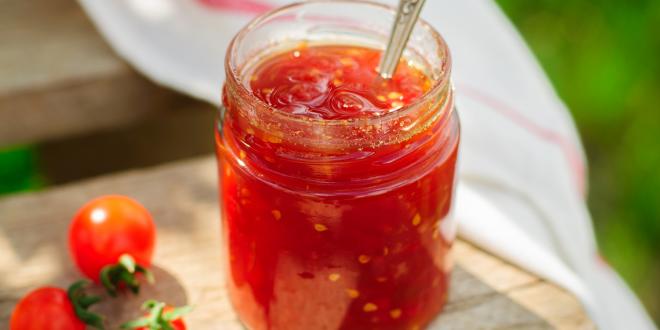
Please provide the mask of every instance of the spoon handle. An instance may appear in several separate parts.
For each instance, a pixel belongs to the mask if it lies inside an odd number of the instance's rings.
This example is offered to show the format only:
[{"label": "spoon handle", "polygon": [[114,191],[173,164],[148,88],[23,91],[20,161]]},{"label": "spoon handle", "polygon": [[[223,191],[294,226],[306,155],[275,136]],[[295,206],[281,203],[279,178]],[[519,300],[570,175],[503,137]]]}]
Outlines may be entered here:
[{"label": "spoon handle", "polygon": [[390,79],[393,75],[413,29],[418,18],[425,0],[400,0],[395,19],[390,35],[387,47],[382,56],[378,71],[380,75],[383,79]]}]

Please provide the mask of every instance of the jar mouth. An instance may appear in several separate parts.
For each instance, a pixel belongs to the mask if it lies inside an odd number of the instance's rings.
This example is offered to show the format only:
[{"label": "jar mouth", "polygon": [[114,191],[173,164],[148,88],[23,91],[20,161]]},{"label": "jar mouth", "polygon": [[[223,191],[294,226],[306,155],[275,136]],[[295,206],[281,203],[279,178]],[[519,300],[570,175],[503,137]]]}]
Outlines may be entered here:
[{"label": "jar mouth", "polygon": [[[248,35],[262,24],[283,13],[303,7],[318,4],[345,4],[349,6],[361,5],[379,9],[390,14],[393,20],[397,10],[391,6],[369,0],[310,0],[303,2],[298,2],[283,6],[258,16],[251,21],[237,33],[228,46],[225,61],[225,67],[228,84],[236,87],[232,90],[242,98],[254,103],[258,108],[268,111],[270,115],[277,117],[288,122],[310,125],[337,126],[352,126],[380,124],[407,116],[416,111],[430,98],[441,94],[444,89],[451,93],[450,81],[451,57],[448,47],[444,39],[429,23],[420,18],[415,29],[421,29],[429,34],[438,47],[437,55],[442,63],[435,69],[439,70],[438,77],[429,76],[433,84],[424,94],[408,103],[395,111],[389,112],[377,117],[366,117],[346,119],[326,119],[295,115],[281,110],[268,104],[262,100],[254,96],[252,92],[243,82],[242,67],[231,60],[238,56],[238,46]],[[341,45],[341,39],[337,39],[337,44]],[[412,39],[407,46],[409,50]]]}]

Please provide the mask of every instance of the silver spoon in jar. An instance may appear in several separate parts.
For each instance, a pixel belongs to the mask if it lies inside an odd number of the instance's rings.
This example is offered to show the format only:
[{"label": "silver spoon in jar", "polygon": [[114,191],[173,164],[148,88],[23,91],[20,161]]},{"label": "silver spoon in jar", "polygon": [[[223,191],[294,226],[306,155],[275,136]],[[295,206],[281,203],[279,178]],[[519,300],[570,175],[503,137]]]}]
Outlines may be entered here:
[{"label": "silver spoon in jar", "polygon": [[407,43],[413,29],[418,19],[425,0],[400,0],[396,15],[389,38],[388,44],[382,56],[378,69],[380,77],[384,79],[391,79],[396,69]]}]

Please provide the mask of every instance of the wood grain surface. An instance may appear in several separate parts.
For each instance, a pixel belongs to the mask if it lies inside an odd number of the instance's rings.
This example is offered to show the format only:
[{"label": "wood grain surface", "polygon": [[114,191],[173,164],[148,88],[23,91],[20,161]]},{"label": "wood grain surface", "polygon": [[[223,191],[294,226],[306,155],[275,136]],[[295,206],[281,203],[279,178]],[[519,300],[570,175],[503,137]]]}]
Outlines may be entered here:
[{"label": "wood grain surface", "polygon": [[[65,286],[79,277],[67,254],[66,241],[67,226],[76,209],[90,199],[103,194],[124,194],[136,198],[151,211],[158,226],[158,240],[155,261],[156,286],[145,286],[139,297],[126,296],[113,301],[106,301],[95,309],[107,315],[110,329],[116,329],[117,324],[139,315],[138,306],[145,299],[153,297],[175,305],[192,304],[197,309],[185,318],[191,329],[242,329],[231,307],[223,284],[225,275],[222,259],[215,162],[211,156],[156,167],[106,176],[37,193],[19,195],[0,199],[0,329],[7,329],[9,316],[18,299],[32,289],[44,285]],[[492,256],[465,242],[459,241],[454,250],[456,265],[452,277],[449,301],[443,314],[432,324],[431,329],[590,329],[594,328],[578,301],[565,291]]]},{"label": "wood grain surface", "polygon": [[36,142],[125,125],[162,111],[179,107],[190,100],[170,90],[155,85],[139,75],[113,53],[95,29],[75,0],[0,0],[0,87],[0,147],[15,144]]}]

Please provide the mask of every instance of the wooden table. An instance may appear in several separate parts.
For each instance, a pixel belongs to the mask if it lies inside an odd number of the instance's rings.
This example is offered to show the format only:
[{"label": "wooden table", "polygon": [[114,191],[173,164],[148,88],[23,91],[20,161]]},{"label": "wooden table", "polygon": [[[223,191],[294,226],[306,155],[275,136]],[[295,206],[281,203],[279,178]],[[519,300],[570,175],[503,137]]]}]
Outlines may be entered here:
[{"label": "wooden table", "polygon": [[[142,202],[152,213],[158,227],[158,241],[155,262],[156,286],[146,286],[139,297],[122,297],[120,303],[105,303],[97,308],[110,318],[112,327],[139,314],[137,306],[149,296],[177,305],[194,304],[197,310],[185,318],[192,329],[241,329],[229,302],[223,283],[226,273],[222,268],[215,160],[210,156],[153,168],[111,175],[32,194],[26,194],[0,199],[0,329],[6,329],[12,308],[19,298],[30,290],[42,285],[64,286],[80,277],[67,254],[66,242],[67,226],[73,214],[87,200],[103,194],[123,194],[131,196]],[[460,240],[454,249],[457,266],[452,276],[450,298],[445,310],[431,329],[589,329],[593,327],[578,301],[565,291],[496,258]]]},{"label": "wooden table", "polygon": [[185,107],[189,99],[181,95],[155,85],[139,75],[114,53],[96,31],[75,0],[0,0],[0,88],[0,147],[16,144],[37,142],[123,126],[169,110]]}]

